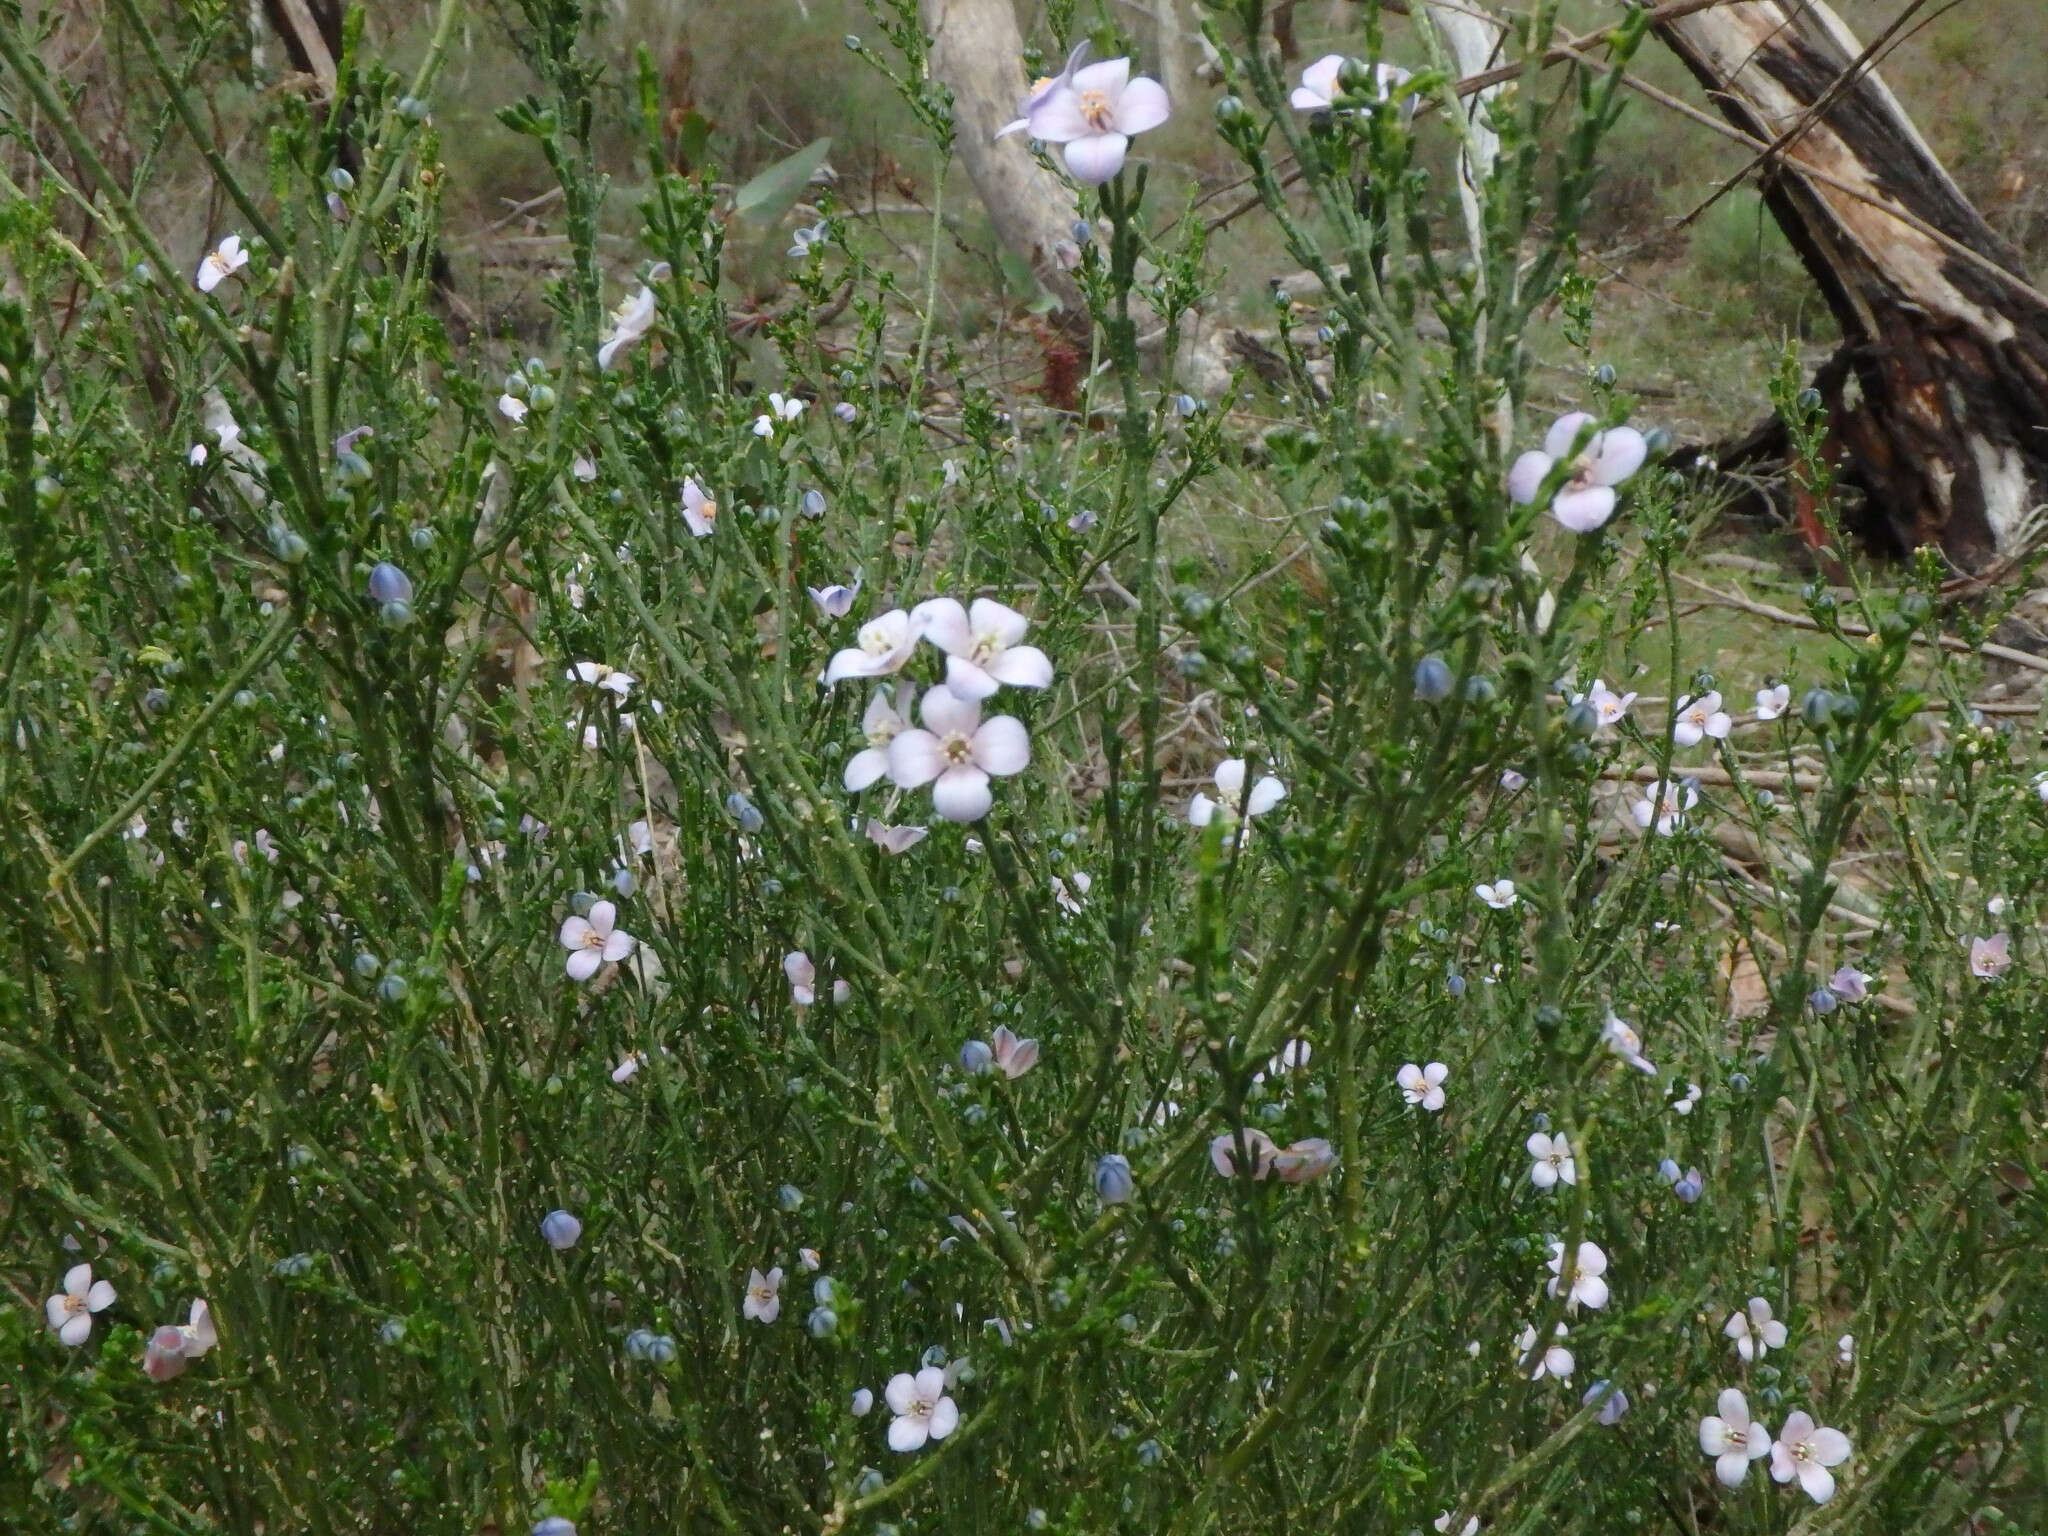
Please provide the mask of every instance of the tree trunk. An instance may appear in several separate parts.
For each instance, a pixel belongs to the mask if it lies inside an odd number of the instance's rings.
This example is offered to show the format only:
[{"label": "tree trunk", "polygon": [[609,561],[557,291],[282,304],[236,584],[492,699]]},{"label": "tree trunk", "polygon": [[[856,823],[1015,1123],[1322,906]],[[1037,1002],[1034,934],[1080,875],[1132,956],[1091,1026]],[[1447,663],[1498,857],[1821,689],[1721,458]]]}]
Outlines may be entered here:
[{"label": "tree trunk", "polygon": [[1845,347],[1816,379],[1831,414],[1831,443],[1847,480],[1867,496],[1867,532],[1901,551],[1936,542],[1965,569],[1979,569],[2008,551],[2048,492],[2048,299],[2027,284],[2019,254],[1991,230],[1934,156],[1899,103],[1874,72],[1855,70],[1863,49],[1823,0],[1743,0],[1660,23],[1657,30],[1737,127],[1778,150],[1765,167],[1764,197],[1841,325]]}]

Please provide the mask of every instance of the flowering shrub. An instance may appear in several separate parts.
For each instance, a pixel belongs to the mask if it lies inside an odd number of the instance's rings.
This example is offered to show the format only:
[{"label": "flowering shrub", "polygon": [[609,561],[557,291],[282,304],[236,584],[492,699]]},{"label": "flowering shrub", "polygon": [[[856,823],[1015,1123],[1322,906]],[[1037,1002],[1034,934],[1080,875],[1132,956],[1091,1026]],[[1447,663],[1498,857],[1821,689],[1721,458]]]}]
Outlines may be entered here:
[{"label": "flowering shrub", "polygon": [[[1206,285],[1200,227],[1147,201],[1147,132],[1177,108],[1101,36],[1021,108],[1091,227],[1075,258],[1100,361],[1071,420],[978,389],[829,200],[796,243],[792,307],[739,324],[722,303],[726,195],[648,155],[638,267],[622,283],[598,262],[591,77],[568,0],[522,0],[543,94],[501,115],[559,177],[571,244],[550,343],[503,378],[448,340],[428,294],[440,177],[431,95],[460,10],[452,1],[410,81],[348,52],[333,123],[281,102],[261,188],[212,157],[230,223],[200,255],[166,249],[13,23],[0,21],[0,64],[36,122],[2,231],[17,292],[0,307],[9,509],[4,576],[0,1124],[7,1169],[0,1502],[12,1528],[196,1531],[1103,1530],[2025,1530],[2044,1518],[2043,908],[2048,782],[2026,739],[1972,713],[1973,661],[1940,646],[1941,571],[1807,594],[1813,638],[1783,677],[1708,677],[1690,662],[1678,582],[1697,502],[1595,359],[1571,242],[1643,14],[1620,23],[1607,64],[1543,75],[1552,6],[1518,33],[1469,211],[1420,157],[1480,143],[1425,28],[1397,69],[1373,6],[1356,54],[1282,79],[1244,7],[1217,118],[1288,250],[1324,287],[1319,357],[1288,344],[1285,418],[1257,436],[1140,354],[1140,323],[1179,327]],[[1585,408],[1546,428],[1524,414],[1526,335],[1554,307],[1583,352]],[[1789,378],[1778,397],[1821,518],[1835,513],[1814,407]],[[148,41],[147,86],[189,130],[201,29],[183,63]],[[1266,520],[1244,523],[1216,487],[1255,487]],[[638,84],[647,143],[661,134],[651,66]]]}]

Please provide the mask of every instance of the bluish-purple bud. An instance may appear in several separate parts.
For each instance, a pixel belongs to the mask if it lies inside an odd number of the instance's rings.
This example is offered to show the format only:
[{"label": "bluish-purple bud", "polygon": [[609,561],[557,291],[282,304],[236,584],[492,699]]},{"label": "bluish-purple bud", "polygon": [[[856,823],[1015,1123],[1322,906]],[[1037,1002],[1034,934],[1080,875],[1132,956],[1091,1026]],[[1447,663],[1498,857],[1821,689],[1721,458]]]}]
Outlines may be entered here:
[{"label": "bluish-purple bud", "polygon": [[546,1214],[540,1225],[540,1232],[551,1248],[559,1252],[573,1248],[581,1238],[582,1224],[578,1218],[566,1210],[558,1209]]},{"label": "bluish-purple bud", "polygon": [[410,602],[414,591],[412,582],[406,573],[396,565],[387,561],[379,561],[370,571],[368,579],[368,592],[372,601],[381,604]]},{"label": "bluish-purple bud", "polygon": [[1413,676],[1414,695],[1426,703],[1439,703],[1449,698],[1454,688],[1455,680],[1450,668],[1439,656],[1431,655],[1425,657],[1416,665]]},{"label": "bluish-purple bud", "polygon": [[1094,1186],[1099,1199],[1105,1205],[1121,1204],[1130,1200],[1134,1194],[1135,1182],[1128,1159],[1119,1154],[1106,1154],[1098,1160],[1094,1172]]}]

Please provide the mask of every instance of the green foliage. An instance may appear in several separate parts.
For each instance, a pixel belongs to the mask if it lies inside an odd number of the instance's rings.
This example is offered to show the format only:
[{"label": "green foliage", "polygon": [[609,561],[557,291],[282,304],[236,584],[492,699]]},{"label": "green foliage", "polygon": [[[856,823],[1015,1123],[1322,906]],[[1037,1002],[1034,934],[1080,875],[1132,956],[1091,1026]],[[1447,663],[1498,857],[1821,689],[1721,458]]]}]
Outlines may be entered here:
[{"label": "green foliage", "polygon": [[[457,5],[408,80],[348,53],[351,114],[277,106],[264,195],[216,166],[250,264],[205,293],[142,218],[15,25],[0,22],[0,66],[40,120],[0,226],[20,300],[0,306],[10,534],[1,560],[0,1157],[14,1176],[0,1211],[0,1513],[10,1530],[518,1532],[560,1518],[586,1531],[1337,1530],[1746,1531],[2040,1529],[2044,1516],[2043,910],[2048,821],[2031,740],[1973,712],[1971,663],[1940,648],[1941,571],[1920,563],[1900,590],[1809,588],[1816,662],[1783,713],[1680,744],[1681,696],[1764,686],[1697,670],[1680,586],[1695,489],[1650,464],[1604,528],[1569,535],[1544,510],[1631,403],[1592,351],[1596,302],[1573,253],[1642,13],[1616,29],[1609,68],[1530,74],[1492,109],[1502,149],[1470,220],[1417,148],[1459,109],[1442,72],[1410,81],[1434,113],[1348,93],[1335,113],[1296,115],[1247,4],[1217,38],[1238,107],[1220,125],[1290,253],[1328,292],[1328,369],[1289,343],[1290,404],[1258,434],[1140,354],[1214,285],[1200,218],[1164,227],[1137,166],[1075,205],[1103,231],[1078,251],[1094,356],[1069,414],[985,391],[935,333],[939,213],[917,297],[831,198],[776,310],[731,305],[725,220],[809,183],[786,163],[733,197],[668,161],[653,58],[634,77],[647,165],[627,303],[602,273],[592,68],[577,6],[522,0],[515,36],[538,82],[500,121],[561,184],[570,257],[549,287],[560,339],[504,376],[450,340],[431,295],[446,165],[430,105]],[[926,787],[844,788],[870,685],[817,681],[869,621],[942,595],[1025,608],[1054,681],[995,695],[1032,747],[972,825],[944,821]],[[1751,1476],[1720,1489],[1698,1436],[1728,1386],[1777,1429],[1799,1408],[1853,1441],[1831,1503]],[[1534,316],[1565,309],[1593,417],[1526,504],[1504,495]],[[940,1368],[961,1422],[914,1452],[889,1448],[885,1382]],[[206,1298],[220,1343],[166,1382],[144,1374],[144,1340]],[[1789,364],[1774,394],[1830,529],[1824,425]],[[40,1310],[79,1261],[120,1293],[68,1349]],[[1612,1298],[1580,1307],[1545,1287],[1549,1243],[1600,1245]],[[1789,1328],[1785,1344],[1745,1362],[1722,1329],[1755,1295]],[[636,944],[577,978],[572,964],[603,899]],[[144,51],[147,88],[189,133],[190,82],[160,47]],[[1211,545],[1197,494],[1251,485],[1260,499]],[[1535,1187],[1531,1135],[1569,1137],[1576,1181]],[[999,1028],[1039,1047],[1029,1071],[971,1070]],[[1439,1111],[1403,1098],[1404,1066],[1450,1066]],[[1591,679],[1661,692],[1602,724]],[[781,1269],[779,1317],[743,1314],[752,1271]],[[900,673],[928,699],[946,667],[923,645]],[[1537,5],[1514,57],[1542,57],[1554,7]],[[920,68],[901,82],[927,123],[945,104]],[[1562,1323],[1570,1380],[1530,1372]],[[2002,974],[1973,974],[1972,939],[2010,944]],[[886,35],[917,60],[910,11],[883,11]],[[1595,1379],[1625,1390],[1627,1415],[1603,1424]],[[806,593],[860,581],[850,618]]]}]

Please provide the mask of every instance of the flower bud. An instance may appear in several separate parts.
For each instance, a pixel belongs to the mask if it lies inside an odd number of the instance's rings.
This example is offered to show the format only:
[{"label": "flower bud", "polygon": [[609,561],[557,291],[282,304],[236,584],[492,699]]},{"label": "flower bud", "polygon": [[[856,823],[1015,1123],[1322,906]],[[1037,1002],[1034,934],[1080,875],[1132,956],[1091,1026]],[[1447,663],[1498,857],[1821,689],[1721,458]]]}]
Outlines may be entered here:
[{"label": "flower bud", "polygon": [[408,576],[401,568],[389,562],[377,562],[368,575],[368,593],[371,600],[379,604],[408,603],[413,596],[413,586]]},{"label": "flower bud", "polygon": [[959,1062],[962,1070],[971,1075],[978,1075],[991,1069],[994,1059],[993,1050],[987,1043],[978,1039],[971,1039],[963,1044],[959,1052]]},{"label": "flower bud", "polygon": [[1106,1154],[1098,1160],[1094,1172],[1094,1186],[1099,1199],[1105,1205],[1121,1204],[1130,1200],[1134,1194],[1135,1184],[1129,1161],[1120,1154]]},{"label": "flower bud", "polygon": [[557,1209],[547,1214],[540,1224],[541,1234],[552,1249],[559,1252],[568,1250],[576,1246],[583,1230],[581,1221],[567,1210]]},{"label": "flower bud", "polygon": [[1426,703],[1439,703],[1449,698],[1456,683],[1451,670],[1441,657],[1432,654],[1425,657],[1416,665],[1413,676],[1414,695]]}]

